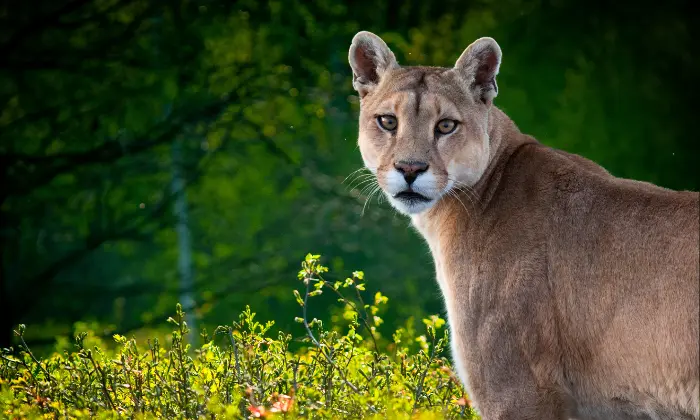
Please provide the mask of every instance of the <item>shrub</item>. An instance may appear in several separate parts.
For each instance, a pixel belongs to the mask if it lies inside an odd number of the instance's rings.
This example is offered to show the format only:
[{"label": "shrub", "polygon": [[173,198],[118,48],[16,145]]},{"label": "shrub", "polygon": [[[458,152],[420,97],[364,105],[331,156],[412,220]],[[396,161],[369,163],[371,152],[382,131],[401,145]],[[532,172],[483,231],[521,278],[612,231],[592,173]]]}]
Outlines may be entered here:
[{"label": "shrub", "polygon": [[[444,321],[436,315],[424,320],[425,333],[418,336],[410,323],[396,331],[390,340],[381,338],[377,328],[381,324],[380,309],[389,300],[379,292],[366,304],[364,273],[356,272],[344,281],[330,282],[323,278],[328,269],[321,265],[317,255],[307,255],[298,274],[303,290],[293,292],[301,308],[301,316],[296,319],[306,331],[302,349],[291,351],[292,335],[283,333],[270,337],[271,322],[260,323],[248,307],[231,326],[218,327],[211,338],[203,331],[204,345],[194,350],[186,342],[188,331],[182,308],[178,304],[174,317],[167,319],[173,326],[172,336],[164,347],[156,338],[140,345],[134,340],[115,334],[116,349],[94,342],[93,335],[83,331],[75,337],[75,351],[58,353],[42,360],[35,358],[25,341],[23,324],[15,332],[19,342],[18,350],[4,349],[0,359],[0,406],[3,415],[12,418],[42,417],[51,418],[112,418],[126,416],[140,418],[255,418],[272,417],[295,418],[477,418],[442,352],[449,343]],[[336,295],[343,309],[344,324],[327,329],[320,320],[306,317],[311,299],[325,292]]]}]

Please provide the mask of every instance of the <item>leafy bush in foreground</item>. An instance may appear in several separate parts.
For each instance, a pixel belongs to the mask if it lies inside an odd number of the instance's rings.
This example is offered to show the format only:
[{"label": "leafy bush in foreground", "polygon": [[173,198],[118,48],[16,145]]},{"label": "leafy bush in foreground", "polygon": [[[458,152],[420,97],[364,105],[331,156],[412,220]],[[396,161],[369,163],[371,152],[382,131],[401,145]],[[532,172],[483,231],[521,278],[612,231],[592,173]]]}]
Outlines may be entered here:
[{"label": "leafy bush in foreground", "polygon": [[[295,318],[305,329],[307,346],[296,352],[290,351],[291,335],[280,332],[276,338],[268,336],[272,323],[259,323],[248,307],[231,326],[218,327],[213,337],[202,334],[205,344],[194,351],[185,341],[188,331],[180,305],[169,320],[175,327],[165,347],[157,339],[140,345],[133,339],[115,335],[116,350],[89,344],[93,337],[86,333],[79,333],[75,340],[76,350],[38,360],[25,343],[23,324],[16,331],[20,344],[18,351],[4,350],[0,358],[0,407],[3,416],[14,418],[38,417],[55,418],[112,418],[126,416],[141,418],[246,418],[271,417],[296,418],[477,418],[442,353],[448,341],[443,320],[436,316],[425,319],[426,333],[415,338],[415,330],[409,325],[396,331],[391,340],[382,340],[376,328],[382,321],[378,313],[388,299],[378,292],[368,304],[363,300],[364,274],[359,272],[341,282],[327,282],[323,276],[327,268],[319,264],[319,255],[307,255],[298,274],[304,289],[294,292],[303,316]],[[347,325],[326,330],[320,320],[307,318],[309,300],[324,292],[337,294]]]}]

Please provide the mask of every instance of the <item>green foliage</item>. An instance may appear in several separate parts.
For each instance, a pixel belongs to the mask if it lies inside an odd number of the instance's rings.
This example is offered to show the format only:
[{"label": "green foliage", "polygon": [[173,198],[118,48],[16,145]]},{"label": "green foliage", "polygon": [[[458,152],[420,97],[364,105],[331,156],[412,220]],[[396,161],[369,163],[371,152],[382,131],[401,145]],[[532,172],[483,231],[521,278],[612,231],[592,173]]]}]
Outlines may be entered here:
[{"label": "green foliage", "polygon": [[[0,3],[0,309],[0,344],[17,344],[11,330],[19,323],[32,324],[25,338],[38,355],[53,348],[56,340],[69,347],[75,331],[92,324],[100,336],[161,328],[180,296],[177,235],[173,213],[173,144],[182,144],[182,173],[185,177],[191,244],[193,330],[216,327],[249,304],[262,318],[274,320],[273,332],[298,327],[289,313],[299,305],[281,285],[303,249],[317,249],[334,258],[326,263],[336,273],[358,266],[383,282],[365,285],[370,296],[379,291],[402,303],[384,308],[376,331],[388,337],[412,315],[419,319],[442,308],[429,251],[407,220],[376,200],[368,200],[372,179],[361,171],[343,181],[363,164],[356,145],[358,101],[347,59],[349,43],[358,30],[371,30],[385,39],[402,65],[452,65],[466,46],[480,36],[493,36],[504,50],[496,102],[522,130],[545,144],[592,158],[616,175],[655,182],[670,188],[698,189],[694,85],[700,61],[694,51],[697,14],[684,11],[683,2],[627,7],[623,1],[604,5],[572,0],[545,2],[505,0],[419,2],[304,0],[32,0]],[[316,317],[326,323],[346,322],[343,309],[333,311],[334,293],[324,286],[322,295],[315,296]]]},{"label": "green foliage", "polygon": [[[418,336],[411,322],[395,331],[391,339],[383,339],[375,328],[382,322],[379,314],[389,299],[377,291],[366,304],[365,275],[358,270],[344,281],[330,282],[323,279],[329,268],[320,264],[319,256],[308,254],[298,275],[303,291],[293,290],[303,313],[297,319],[307,333],[299,339],[305,346],[296,351],[289,350],[294,337],[286,332],[271,336],[272,321],[261,323],[248,306],[231,326],[219,326],[212,337],[202,332],[203,345],[195,350],[185,341],[189,331],[181,306],[177,305],[175,316],[167,320],[173,327],[171,335],[163,344],[157,339],[140,344],[133,338],[114,334],[114,347],[94,340],[91,333],[83,332],[75,336],[75,350],[54,354],[42,360],[37,359],[24,341],[25,329],[23,324],[15,331],[20,343],[18,351],[5,350],[0,359],[0,409],[3,415],[13,418],[55,417],[72,418],[113,418],[123,416],[141,418],[242,418],[278,416],[286,418],[477,418],[443,353],[449,342],[444,320],[435,315],[423,320],[426,332]],[[308,319],[307,312],[310,301],[325,291],[335,295],[343,309],[343,322],[328,328],[318,319]]]}]

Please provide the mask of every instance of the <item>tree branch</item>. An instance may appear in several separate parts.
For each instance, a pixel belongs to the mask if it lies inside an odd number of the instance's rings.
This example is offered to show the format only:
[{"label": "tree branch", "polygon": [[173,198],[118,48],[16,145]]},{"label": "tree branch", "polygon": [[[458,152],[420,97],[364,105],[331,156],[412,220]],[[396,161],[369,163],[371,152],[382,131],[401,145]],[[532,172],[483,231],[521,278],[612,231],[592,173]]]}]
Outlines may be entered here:
[{"label": "tree branch", "polygon": [[[6,171],[12,166],[14,182],[7,182],[4,186],[6,196],[25,196],[38,188],[51,182],[56,176],[72,170],[77,166],[92,164],[111,163],[127,155],[135,155],[149,150],[159,145],[168,143],[187,125],[196,122],[204,122],[217,119],[224,110],[233,102],[229,99],[224,99],[211,104],[198,113],[191,115],[176,122],[170,120],[156,125],[148,133],[126,144],[118,140],[111,140],[93,149],[82,152],[63,153],[41,156],[14,153],[0,154],[0,165],[4,167]],[[39,173],[32,177],[38,168]]]}]

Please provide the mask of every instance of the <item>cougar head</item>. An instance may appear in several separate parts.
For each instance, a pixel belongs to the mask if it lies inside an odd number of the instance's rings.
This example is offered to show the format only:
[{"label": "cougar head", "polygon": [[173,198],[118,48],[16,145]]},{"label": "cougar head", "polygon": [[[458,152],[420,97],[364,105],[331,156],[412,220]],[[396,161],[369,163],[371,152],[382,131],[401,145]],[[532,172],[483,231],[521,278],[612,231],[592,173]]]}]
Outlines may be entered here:
[{"label": "cougar head", "polygon": [[349,60],[353,73],[353,86],[360,96],[359,136],[358,143],[365,166],[375,174],[378,183],[390,202],[399,212],[410,215],[420,213],[430,208],[451,190],[473,186],[482,176],[488,164],[490,153],[490,143],[487,131],[489,111],[498,90],[495,78],[501,61],[501,49],[492,38],[480,38],[467,47],[451,68],[415,66],[399,66],[393,53],[381,38],[372,33],[363,31],[354,36],[349,52]]}]

